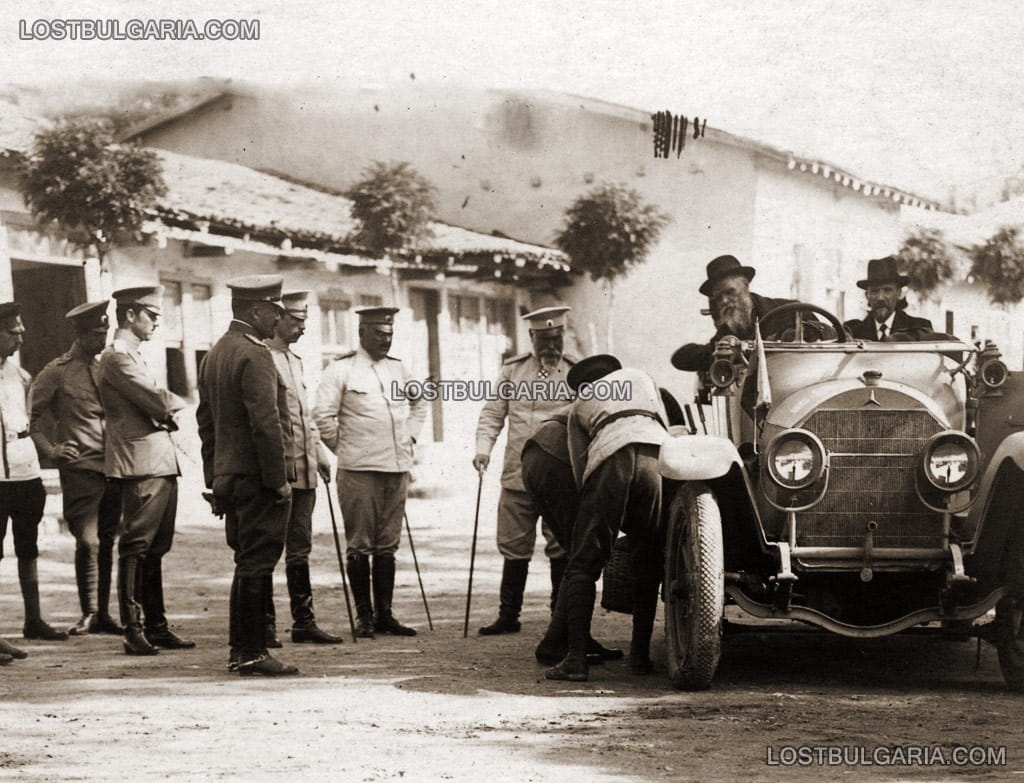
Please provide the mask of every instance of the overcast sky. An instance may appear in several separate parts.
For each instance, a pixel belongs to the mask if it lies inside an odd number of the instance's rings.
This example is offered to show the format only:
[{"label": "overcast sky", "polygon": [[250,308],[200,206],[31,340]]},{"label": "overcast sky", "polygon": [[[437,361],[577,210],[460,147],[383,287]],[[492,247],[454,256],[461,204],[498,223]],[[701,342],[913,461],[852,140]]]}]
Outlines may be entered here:
[{"label": "overcast sky", "polygon": [[[595,2],[556,0],[505,0],[501,2],[417,2],[413,0],[341,0],[334,2],[102,2],[79,0],[70,14],[67,3],[1,0],[0,59],[5,83],[46,84],[81,77],[120,79],[170,79],[215,76],[270,83],[411,84],[440,84],[557,89],[649,110],[662,109],[709,118],[709,125],[826,159],[860,174],[941,198],[954,186],[969,190],[1024,171],[1023,15],[1014,1],[955,3],[867,0],[792,2]],[[19,40],[19,22],[55,16],[128,20],[134,18],[259,18],[261,37],[258,42],[90,42]]]}]

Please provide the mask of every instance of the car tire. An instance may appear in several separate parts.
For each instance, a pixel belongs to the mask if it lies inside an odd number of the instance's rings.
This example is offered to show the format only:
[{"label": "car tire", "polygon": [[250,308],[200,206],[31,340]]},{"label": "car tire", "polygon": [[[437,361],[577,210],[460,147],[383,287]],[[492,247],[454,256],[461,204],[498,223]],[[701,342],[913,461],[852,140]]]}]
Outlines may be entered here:
[{"label": "car tire", "polygon": [[720,660],[724,605],[724,560],[721,517],[717,501],[709,488],[704,483],[687,483],[681,487],[671,504],[668,515],[665,561],[665,626],[669,676],[675,688],[687,690],[702,690],[710,686]]},{"label": "car tire", "polygon": [[1000,668],[1005,682],[1010,689],[1017,692],[1024,692],[1024,601],[1011,597],[1003,597],[996,605],[996,644]]}]

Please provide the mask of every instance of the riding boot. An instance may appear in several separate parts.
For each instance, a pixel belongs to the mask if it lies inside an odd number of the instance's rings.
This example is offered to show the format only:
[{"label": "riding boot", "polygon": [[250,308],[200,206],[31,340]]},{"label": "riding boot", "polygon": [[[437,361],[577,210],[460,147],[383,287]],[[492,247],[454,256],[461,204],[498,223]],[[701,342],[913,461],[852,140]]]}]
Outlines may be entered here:
[{"label": "riding boot", "polygon": [[[565,657],[568,647],[568,598],[567,591],[559,590],[550,621],[544,636],[535,650],[535,657],[540,664],[551,666],[557,664]],[[552,560],[552,564],[556,561]]]},{"label": "riding boot", "polygon": [[274,602],[273,589],[273,576],[271,573],[269,584],[264,583],[264,588],[267,592],[265,603],[265,621],[266,647],[270,649],[281,649],[283,645],[276,632],[276,610]]},{"label": "riding boot", "polygon": [[138,600],[141,592],[141,560],[136,556],[122,556],[118,562],[117,585],[121,623],[124,627],[124,650],[127,655],[140,655],[144,656],[155,655],[160,651],[151,644],[144,634],[142,623],[142,607]]},{"label": "riding boot", "polygon": [[229,654],[228,671],[237,671],[241,650],[241,634],[239,630],[240,623],[238,606],[239,598],[239,576],[236,569],[234,574],[229,596]]},{"label": "riding boot", "polygon": [[551,612],[554,613],[559,590],[568,562],[568,557],[550,558],[551,597],[550,602]]},{"label": "riding boot", "polygon": [[589,678],[589,666],[586,653],[590,638],[590,629],[596,593],[595,583],[585,574],[577,574],[563,585],[568,592],[566,598],[568,621],[568,650],[565,658],[545,673],[546,678],[552,680],[585,681]]},{"label": "riding boot", "polygon": [[89,628],[90,633],[121,635],[123,630],[110,614],[110,600],[114,542],[111,540],[105,541],[101,539],[96,558],[97,573],[96,594],[96,615]]},{"label": "riding boot", "polygon": [[378,633],[400,636],[417,636],[416,630],[403,625],[393,617],[391,609],[394,588],[396,565],[394,554],[374,554],[372,565],[374,601],[376,605],[376,609],[374,629]]},{"label": "riding boot", "polygon": [[272,575],[249,577],[242,576],[238,577],[238,595],[237,600],[239,656],[238,673],[243,676],[274,676],[293,675],[299,673],[296,667],[287,665],[270,655],[266,647],[267,578],[272,579]]},{"label": "riding boot", "polygon": [[657,553],[648,547],[638,546],[633,549],[633,570],[634,578],[632,590],[633,613],[629,663],[631,672],[635,675],[646,675],[654,672],[654,665],[650,657],[650,644],[657,611],[659,593],[660,575],[656,568]]},{"label": "riding boot", "polygon": [[165,614],[162,575],[162,558],[149,556],[141,562],[142,580],[142,602],[145,619],[145,634],[151,644],[167,649],[187,649],[195,647],[195,642],[180,638],[169,629]]},{"label": "riding boot", "polygon": [[291,638],[293,643],[339,644],[343,642],[343,638],[329,634],[317,626],[315,619],[310,574],[308,561],[286,565],[286,573],[293,623]]},{"label": "riding boot", "polygon": [[504,559],[500,590],[500,605],[498,618],[492,624],[479,628],[479,635],[494,635],[519,632],[521,628],[519,617],[523,602],[523,598],[529,567],[529,560],[518,560]]},{"label": "riding boot", "polygon": [[357,613],[356,637],[361,638],[374,638],[373,609],[370,587],[370,561],[367,555],[359,553],[349,553],[347,557],[347,567],[349,580]]},{"label": "riding boot", "polygon": [[87,547],[77,546],[75,552],[75,573],[77,590],[82,614],[80,620],[68,630],[68,635],[87,635],[95,621],[96,609],[94,598],[96,593],[97,569],[95,557]]},{"label": "riding boot", "polygon": [[30,639],[52,641],[62,641],[68,639],[68,634],[53,628],[42,619],[40,605],[37,566],[36,558],[18,558],[18,568],[19,578],[25,609],[25,623],[23,629],[23,638]]}]

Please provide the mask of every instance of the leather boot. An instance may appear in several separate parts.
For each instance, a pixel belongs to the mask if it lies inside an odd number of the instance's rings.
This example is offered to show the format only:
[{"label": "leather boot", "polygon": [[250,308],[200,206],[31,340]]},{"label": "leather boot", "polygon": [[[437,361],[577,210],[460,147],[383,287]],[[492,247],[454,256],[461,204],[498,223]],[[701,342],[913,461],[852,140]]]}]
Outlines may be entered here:
[{"label": "leather boot", "polygon": [[3,666],[13,662],[14,658],[11,656],[0,652],[0,666]]},{"label": "leather boot", "polygon": [[239,577],[236,569],[234,574],[229,596],[229,652],[228,671],[236,672],[240,658],[241,644],[241,635],[239,631],[239,615],[238,611],[239,589]]},{"label": "leather boot", "polygon": [[291,632],[292,643],[338,644],[343,642],[343,638],[326,633],[316,624],[314,612],[311,582],[308,562],[286,565],[286,573],[293,624]]},{"label": "leather boot", "polygon": [[370,590],[370,561],[368,555],[357,553],[349,553],[347,557],[347,567],[349,580],[357,613],[356,638],[374,638],[373,609]]},{"label": "leather boot", "polygon": [[0,639],[0,654],[6,655],[13,659],[24,659],[28,657],[29,654],[2,639]]},{"label": "leather boot", "polygon": [[25,639],[54,641],[62,641],[68,639],[68,633],[53,628],[42,619],[40,605],[37,566],[36,559],[18,558],[18,568],[19,578],[25,609],[25,623],[23,627],[23,635]]},{"label": "leather boot", "polygon": [[568,648],[566,656],[560,663],[548,670],[545,674],[546,679],[579,682],[588,680],[589,674],[589,666],[586,655],[586,651],[590,638],[590,626],[596,593],[595,583],[584,574],[579,574],[562,585],[567,590],[566,605],[568,624]]},{"label": "leather boot", "polygon": [[492,624],[479,628],[479,635],[494,635],[519,632],[521,628],[519,617],[523,602],[523,598],[529,567],[529,560],[516,560],[504,559],[500,590],[500,605],[498,618]]},{"label": "leather boot", "polygon": [[391,609],[395,580],[396,562],[393,554],[374,555],[372,564],[374,601],[376,606],[374,629],[378,633],[400,636],[417,636],[416,630],[403,625],[393,617]]},{"label": "leather boot", "polygon": [[651,639],[656,616],[659,593],[660,577],[658,570],[660,551],[652,544],[647,542],[633,546],[632,559],[632,568],[634,576],[632,594],[633,601],[632,634],[630,649],[629,666],[632,673],[639,676],[651,674],[655,668],[649,652]]},{"label": "leather boot", "polygon": [[296,667],[285,664],[272,656],[267,650],[266,645],[267,577],[262,576],[254,577],[239,576],[237,601],[238,629],[240,649],[237,670],[241,676],[283,676],[299,674]]},{"label": "leather boot", "polygon": [[67,631],[70,636],[87,635],[95,620],[96,612],[94,597],[96,593],[97,569],[95,557],[87,546],[77,546],[75,553],[75,567],[76,583],[82,615],[79,621]]},{"label": "leather boot", "polygon": [[189,649],[195,647],[195,642],[180,638],[169,629],[165,614],[162,575],[162,557],[148,557],[141,562],[142,580],[141,596],[145,620],[145,635],[151,644],[166,649]]},{"label": "leather boot", "polygon": [[554,612],[560,585],[562,581],[568,562],[568,557],[550,558],[550,565],[551,593],[550,605],[552,614]]},{"label": "leather boot", "polygon": [[89,627],[89,633],[117,635],[123,634],[123,628],[113,618],[110,614],[111,575],[113,562],[113,540],[107,541],[101,539],[97,556],[96,615]]},{"label": "leather boot", "polygon": [[142,607],[138,600],[141,590],[141,560],[135,556],[125,556],[118,559],[117,587],[120,609],[121,623],[124,627],[124,638],[123,647],[127,655],[151,656],[160,652],[146,638],[142,624]]},{"label": "leather boot", "polygon": [[273,594],[273,576],[271,573],[269,584],[264,583],[264,589],[268,591],[265,603],[265,623],[266,647],[270,649],[281,649],[283,645],[276,632],[276,611]]}]

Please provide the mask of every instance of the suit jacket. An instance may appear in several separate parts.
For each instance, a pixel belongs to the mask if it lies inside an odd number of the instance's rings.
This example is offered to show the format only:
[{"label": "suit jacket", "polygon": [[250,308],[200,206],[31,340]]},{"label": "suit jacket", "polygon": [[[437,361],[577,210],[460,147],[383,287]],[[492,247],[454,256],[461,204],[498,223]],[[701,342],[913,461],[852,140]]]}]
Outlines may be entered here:
[{"label": "suit jacket", "polygon": [[[717,329],[716,333],[707,344],[690,343],[679,348],[673,356],[672,363],[677,369],[696,372],[708,370],[711,366],[713,353],[716,343],[724,337],[732,334],[731,330],[724,326]],[[753,311],[755,319],[762,319],[764,315],[779,306],[795,302],[796,300],[780,298],[767,298],[752,292],[750,294],[753,304]]]},{"label": "suit jacket", "polygon": [[[911,316],[903,310],[896,310],[893,321],[891,335],[893,341],[916,341],[933,339],[936,334],[933,329],[931,322],[927,319]],[[844,326],[854,338],[863,340],[878,341],[878,337],[873,316],[869,313],[864,319],[855,319],[844,322]]]},{"label": "suit jacket", "polygon": [[106,432],[104,472],[110,478],[137,478],[180,475],[180,471],[170,431],[176,429],[172,415],[186,406],[182,398],[158,386],[138,351],[138,345],[119,330],[112,344],[101,354],[98,371],[98,389],[106,420]]},{"label": "suit jacket", "polygon": [[196,414],[201,442],[204,477],[207,487],[213,487],[214,477],[234,475],[258,476],[263,487],[269,490],[277,489],[295,477],[294,464],[288,457],[292,439],[286,387],[276,367],[269,348],[250,325],[233,319],[228,330],[214,345],[200,367],[198,382],[199,403]]}]

